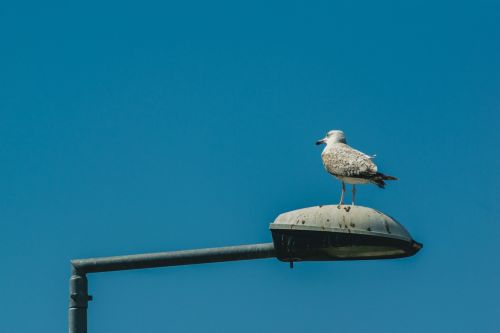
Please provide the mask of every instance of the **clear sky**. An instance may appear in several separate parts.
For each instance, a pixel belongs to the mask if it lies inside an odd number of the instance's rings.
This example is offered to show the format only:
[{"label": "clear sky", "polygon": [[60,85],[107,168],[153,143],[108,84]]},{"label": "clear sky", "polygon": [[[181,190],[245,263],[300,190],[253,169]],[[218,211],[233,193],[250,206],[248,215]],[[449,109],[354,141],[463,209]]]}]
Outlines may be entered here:
[{"label": "clear sky", "polygon": [[67,323],[69,259],[266,242],[272,241],[268,225],[281,212],[314,205],[337,203],[341,185],[322,169],[320,150],[313,143],[331,129],[343,129],[351,145],[376,157],[379,170],[401,178],[382,191],[374,186],[359,187],[358,204],[380,209],[400,221],[424,247],[417,256],[399,260],[325,263],[297,263],[294,270],[274,259],[90,275],[89,332],[498,332],[500,311],[499,208],[500,6],[498,1],[317,1],[183,2],[80,1],[3,3],[0,9],[0,250],[2,254],[0,318],[0,332],[65,332]]}]

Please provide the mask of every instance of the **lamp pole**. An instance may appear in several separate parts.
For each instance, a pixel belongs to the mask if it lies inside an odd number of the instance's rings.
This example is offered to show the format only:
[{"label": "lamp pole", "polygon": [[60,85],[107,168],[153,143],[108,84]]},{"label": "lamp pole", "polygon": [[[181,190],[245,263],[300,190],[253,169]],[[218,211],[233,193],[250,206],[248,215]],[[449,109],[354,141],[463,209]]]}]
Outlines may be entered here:
[{"label": "lamp pole", "polygon": [[270,226],[274,243],[268,243],[156,253],[71,260],[71,268],[69,310],[68,317],[69,333],[87,333],[87,313],[88,303],[92,298],[88,293],[87,274],[103,272],[219,262],[268,258],[275,257],[282,261],[290,263],[291,268],[296,261],[324,261],[349,260],[389,259],[413,256],[422,248],[422,244],[416,242],[401,224],[379,211],[366,207],[354,206],[347,210],[336,205],[328,205],[305,208],[280,214]]},{"label": "lamp pole", "polygon": [[89,273],[95,273],[113,271],[151,268],[171,266],[199,264],[229,261],[248,260],[268,258],[275,257],[275,249],[273,243],[257,244],[201,249],[177,251],[121,256],[81,259],[71,260],[71,273],[69,290],[70,294],[69,304],[68,319],[69,333],[87,333],[87,314],[88,302],[93,299],[88,293],[88,283],[86,275]]}]

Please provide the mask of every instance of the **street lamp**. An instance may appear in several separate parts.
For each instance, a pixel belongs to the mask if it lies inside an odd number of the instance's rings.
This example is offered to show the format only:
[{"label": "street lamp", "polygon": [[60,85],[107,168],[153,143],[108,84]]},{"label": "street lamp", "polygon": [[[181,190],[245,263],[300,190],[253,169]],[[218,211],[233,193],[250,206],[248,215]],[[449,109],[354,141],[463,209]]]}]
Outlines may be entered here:
[{"label": "street lamp", "polygon": [[359,206],[344,206],[329,205],[325,206],[317,206],[296,210],[279,215],[270,226],[276,251],[276,255],[279,260],[290,262],[299,261],[354,260],[400,258],[415,255],[423,245],[414,241],[406,229],[395,220],[379,211],[370,208]]},{"label": "street lamp", "polygon": [[300,209],[279,215],[270,226],[274,243],[269,243],[202,249],[166,252],[121,256],[71,260],[70,294],[68,318],[69,333],[87,333],[87,313],[88,301],[93,299],[88,293],[88,285],[87,274],[102,272],[218,262],[257,259],[276,257],[282,261],[289,262],[293,268],[293,262],[302,261],[377,259],[399,258],[414,255],[421,249],[422,245],[412,239],[403,226],[390,217],[374,209],[358,206],[332,206],[328,205]]}]

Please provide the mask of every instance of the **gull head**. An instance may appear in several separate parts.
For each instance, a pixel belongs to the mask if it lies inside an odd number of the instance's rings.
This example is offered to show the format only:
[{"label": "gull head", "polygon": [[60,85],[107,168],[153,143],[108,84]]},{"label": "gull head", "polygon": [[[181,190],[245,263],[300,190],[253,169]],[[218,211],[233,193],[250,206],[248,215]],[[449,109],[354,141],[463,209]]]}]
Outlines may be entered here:
[{"label": "gull head", "polygon": [[346,143],[346,138],[343,131],[339,130],[330,130],[323,139],[316,141],[316,145],[324,144],[339,143]]}]

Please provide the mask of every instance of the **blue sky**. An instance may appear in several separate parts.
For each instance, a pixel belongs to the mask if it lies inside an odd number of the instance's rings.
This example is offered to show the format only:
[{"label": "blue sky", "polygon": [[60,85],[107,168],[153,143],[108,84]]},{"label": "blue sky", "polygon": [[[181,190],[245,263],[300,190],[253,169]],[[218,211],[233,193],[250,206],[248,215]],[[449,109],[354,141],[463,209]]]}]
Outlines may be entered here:
[{"label": "blue sky", "polygon": [[60,332],[66,330],[69,259],[265,242],[271,241],[268,225],[280,213],[298,208],[337,202],[341,185],[323,170],[316,141],[331,129],[344,129],[350,145],[376,156],[380,171],[400,177],[383,191],[373,186],[359,187],[357,203],[379,209],[398,219],[425,248],[415,257],[400,260],[324,263],[298,263],[294,270],[274,259],[90,275],[89,332],[302,332],[306,331],[385,332],[499,332],[500,304],[498,245],[500,228],[498,202],[500,75],[500,7],[498,1],[426,1],[244,2],[88,2],[20,2],[3,4],[0,13],[0,185],[0,248],[2,259],[0,314],[2,332]]}]

